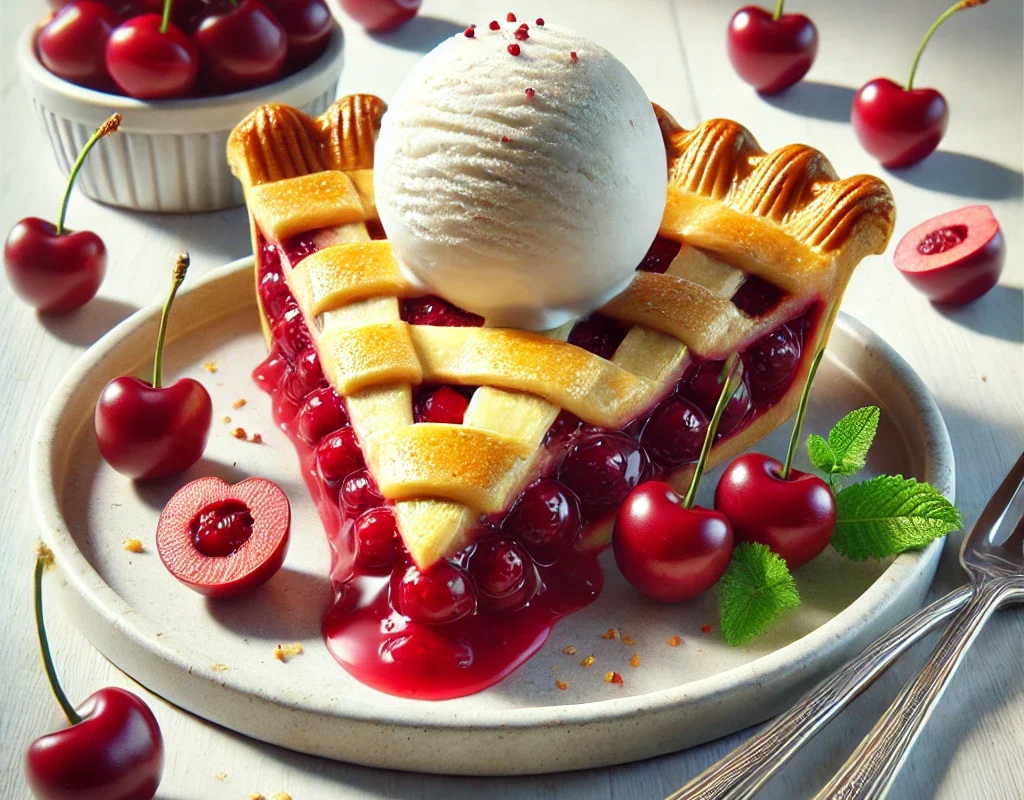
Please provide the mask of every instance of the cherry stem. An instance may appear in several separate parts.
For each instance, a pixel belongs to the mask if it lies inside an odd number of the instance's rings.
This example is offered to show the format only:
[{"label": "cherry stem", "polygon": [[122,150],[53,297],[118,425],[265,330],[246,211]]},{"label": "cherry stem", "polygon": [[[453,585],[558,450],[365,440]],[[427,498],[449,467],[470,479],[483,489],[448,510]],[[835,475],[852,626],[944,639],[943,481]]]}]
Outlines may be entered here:
[{"label": "cherry stem", "polygon": [[52,693],[60,706],[69,723],[73,725],[78,724],[83,719],[74,709],[60,685],[53,662],[45,628],[43,613],[42,582],[43,572],[52,562],[52,554],[40,545],[40,552],[37,557],[34,575],[34,599],[35,619],[38,638],[43,664]]},{"label": "cherry stem", "polygon": [[986,3],[988,0],[962,0],[952,6],[943,13],[928,30],[919,46],[912,63],[908,79],[905,86],[905,90],[910,91],[913,87],[913,83],[921,56],[926,46],[939,27],[951,16],[957,12],[962,10]]},{"label": "cherry stem", "polygon": [[164,0],[161,24],[159,30],[159,34],[166,34],[171,21],[171,15],[173,0]]},{"label": "cherry stem", "polygon": [[784,4],[785,0],[778,0],[773,15],[773,21],[778,21],[781,17],[783,13]]},{"label": "cherry stem", "polygon": [[803,388],[794,420],[794,424],[789,443],[786,458],[779,476],[783,480],[788,480],[795,455],[799,445],[802,429],[811,388],[819,365],[824,354],[824,345],[818,349],[813,359]]},{"label": "cherry stem", "polygon": [[61,236],[64,232],[65,218],[72,188],[88,154],[92,148],[99,139],[117,131],[122,121],[122,116],[116,112],[102,124],[92,135],[83,147],[71,169],[64,193],[56,226],[56,235]]},{"label": "cherry stem", "polygon": [[162,359],[170,310],[178,290],[186,275],[190,262],[190,258],[187,251],[180,254],[177,258],[173,275],[172,285],[163,307],[158,332],[154,361],[152,386],[159,389],[162,384]]},{"label": "cherry stem", "polygon": [[683,508],[689,509],[693,507],[698,488],[707,464],[721,418],[729,401],[739,385],[740,379],[739,367],[740,363],[738,355],[734,353],[726,360],[719,378],[722,384],[722,389],[707,429],[705,437],[699,457],[696,463],[690,485],[683,501]]}]

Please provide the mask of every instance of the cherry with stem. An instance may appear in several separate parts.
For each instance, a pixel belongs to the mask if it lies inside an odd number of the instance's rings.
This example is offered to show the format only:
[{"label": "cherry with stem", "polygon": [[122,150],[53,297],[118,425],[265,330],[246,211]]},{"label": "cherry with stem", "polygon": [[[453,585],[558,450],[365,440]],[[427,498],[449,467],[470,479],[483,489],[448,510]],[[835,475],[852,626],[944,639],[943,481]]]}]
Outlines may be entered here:
[{"label": "cherry with stem", "polygon": [[109,687],[96,692],[77,708],[72,705],[60,684],[54,665],[44,622],[42,588],[44,571],[53,563],[53,554],[41,544],[35,565],[33,586],[35,623],[44,670],[51,690],[69,724],[67,728],[38,738],[30,745],[25,762],[26,778],[33,795],[41,800],[57,800],[71,796],[102,797],[112,800],[136,800],[153,797],[160,783],[164,759],[163,739],[156,718],[141,697],[119,688]]},{"label": "cherry with stem", "polygon": [[107,71],[120,88],[132,97],[140,99],[156,99],[182,96],[193,86],[198,76],[199,58],[195,43],[171,20],[172,0],[165,0],[161,14],[144,14],[128,19],[114,30],[107,44],[105,55]]}]

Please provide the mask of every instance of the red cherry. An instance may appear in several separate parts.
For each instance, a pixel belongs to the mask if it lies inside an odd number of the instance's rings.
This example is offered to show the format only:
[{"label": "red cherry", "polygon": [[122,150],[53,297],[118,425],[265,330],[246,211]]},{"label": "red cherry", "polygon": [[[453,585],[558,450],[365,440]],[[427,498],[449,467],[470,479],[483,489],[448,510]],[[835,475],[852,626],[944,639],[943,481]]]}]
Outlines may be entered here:
[{"label": "red cherry", "polygon": [[325,49],[335,25],[329,9],[323,0],[264,0],[264,4],[271,10],[286,32],[287,38],[287,60],[297,68],[313,62]]},{"label": "red cherry", "polygon": [[295,360],[301,352],[311,345],[308,331],[301,312],[296,306],[287,310],[281,318],[273,327],[272,331],[273,337],[284,355],[291,360]]},{"label": "red cherry", "polygon": [[570,413],[562,410],[546,433],[544,440],[544,446],[553,450],[564,446],[569,440],[580,428],[582,424],[581,420]]},{"label": "red cherry", "polygon": [[641,441],[646,450],[659,465],[669,469],[676,469],[684,464],[696,461],[703,443],[709,420],[694,403],[680,396],[670,396],[656,407],[642,429]]},{"label": "red cherry", "polygon": [[483,325],[483,318],[465,311],[435,296],[427,296],[406,300],[404,305],[405,319],[409,324],[420,325],[429,325],[451,327],[478,327]]},{"label": "red cherry", "polygon": [[895,266],[911,284],[935,303],[958,305],[969,303],[986,293],[998,282],[1005,258],[1005,246],[999,224],[989,207],[979,205],[962,208],[933,218],[915,227],[902,238],[894,254]]},{"label": "red cherry", "polygon": [[717,486],[714,507],[730,519],[738,541],[763,543],[786,560],[790,569],[796,569],[819,555],[829,543],[836,519],[835,499],[828,485],[816,476],[791,469],[788,480],[781,479],[782,462],[762,454],[752,453],[739,457],[728,466]]},{"label": "red cherry", "polygon": [[548,565],[554,563],[576,540],[582,527],[578,504],[574,495],[561,483],[552,479],[539,479],[525,489],[502,523],[502,531],[514,537],[523,544],[538,563]]},{"label": "red cherry", "polygon": [[297,304],[291,294],[283,275],[280,271],[269,271],[262,275],[259,282],[259,295],[263,310],[272,323],[276,323],[289,309],[297,309]]},{"label": "red cherry", "polygon": [[367,510],[383,503],[384,499],[372,477],[366,469],[359,469],[349,474],[343,479],[339,493],[339,500],[342,507],[349,515],[354,517]]},{"label": "red cherry", "polygon": [[[721,390],[720,379],[724,362],[716,361],[699,363],[684,385],[679,386],[679,393],[693,402],[709,420],[713,413]],[[718,435],[725,436],[735,430],[742,422],[753,406],[746,382],[742,380],[727,403],[718,427]]]},{"label": "red cherry", "polygon": [[64,7],[39,31],[36,42],[40,60],[48,70],[63,79],[77,84],[94,88],[104,88],[109,82],[105,61],[105,51],[108,39],[119,21],[112,10],[96,0],[75,0]]},{"label": "red cherry", "polygon": [[308,396],[298,415],[298,434],[309,446],[315,446],[325,435],[341,428],[347,423],[348,419],[342,398],[331,386],[318,389]]},{"label": "red cherry", "polygon": [[610,359],[625,337],[627,331],[625,327],[612,318],[599,314],[593,314],[577,323],[570,332],[568,342],[589,351],[603,358]]},{"label": "red cherry", "polygon": [[434,390],[422,396],[416,404],[416,421],[423,423],[435,423],[462,424],[467,407],[469,402],[466,397],[453,389],[446,386]]},{"label": "red cherry", "polygon": [[762,405],[770,403],[783,393],[800,363],[802,348],[800,339],[791,327],[784,324],[751,345],[743,355],[750,392],[755,403]]},{"label": "red cherry", "polygon": [[529,555],[518,543],[508,538],[490,538],[478,543],[468,562],[468,571],[473,578],[478,591],[480,606],[488,610],[509,610],[522,608],[533,598],[540,586],[539,575]]},{"label": "red cherry", "polygon": [[559,479],[579,498],[584,516],[590,518],[619,504],[633,488],[640,483],[649,465],[648,456],[640,444],[630,437],[618,432],[596,432],[583,436],[571,445],[559,469]]},{"label": "red cherry", "polygon": [[146,14],[129,19],[114,30],[108,42],[105,55],[107,71],[121,89],[134,98],[143,99],[156,99],[182,96],[191,89],[198,75],[199,61],[195,45],[181,29],[171,23],[162,28],[162,15]]},{"label": "red cherry", "polygon": [[852,123],[861,145],[887,168],[903,167],[918,162],[936,149],[947,127],[949,115],[948,105],[942,94],[933,89],[913,89],[908,91],[887,78],[878,78],[862,86],[855,96],[852,109]]},{"label": "red cherry", "polygon": [[301,397],[305,397],[314,390],[323,387],[326,382],[317,352],[314,347],[308,346],[297,356],[294,368],[297,385],[301,390]]},{"label": "red cherry", "polygon": [[363,457],[354,432],[351,427],[345,427],[322,439],[316,450],[316,462],[319,473],[323,480],[331,482],[340,480],[363,466]]},{"label": "red cherry", "polygon": [[818,49],[818,35],[816,27],[808,17],[800,14],[781,14],[781,2],[776,15],[757,6],[747,6],[740,9],[731,18],[727,31],[727,48],[729,57],[738,76],[764,95],[778,92],[798,82],[811,68]]},{"label": "red cherry", "polygon": [[395,594],[397,598],[396,610],[415,622],[431,625],[437,625],[450,623],[474,613],[476,608],[476,597],[472,582],[464,570],[445,560],[434,565],[427,572],[422,572],[415,566],[409,566],[399,580]]},{"label": "red cherry", "polygon": [[362,571],[371,574],[385,574],[391,570],[398,558],[401,547],[401,541],[394,512],[390,508],[381,507],[368,510],[357,519],[354,526],[355,534],[355,563]]},{"label": "red cherry", "polygon": [[213,87],[222,92],[242,90],[274,81],[282,72],[287,54],[287,33],[272,13],[257,0],[242,0],[237,3],[217,3],[200,19],[193,32],[192,39],[198,50],[205,78]]},{"label": "red cherry", "polygon": [[666,272],[669,267],[681,250],[681,243],[664,237],[657,236],[638,267],[638,270],[662,274]]},{"label": "red cherry", "polygon": [[81,307],[96,294],[106,272],[107,252],[102,240],[94,233],[87,231],[58,233],[55,225],[42,219],[31,217],[20,220],[11,231],[5,243],[4,257],[7,274],[14,290],[21,299],[43,313],[65,313]]},{"label": "red cherry", "polygon": [[149,480],[177,474],[192,465],[202,456],[209,433],[212,416],[212,403],[206,389],[194,379],[184,378],[168,387],[162,387],[162,356],[170,310],[178,289],[185,277],[189,262],[188,253],[183,253],[178,257],[171,289],[162,312],[157,341],[152,384],[135,377],[120,377],[108,382],[100,394],[95,411],[94,421],[98,447],[105,460],[117,471],[136,480]]},{"label": "red cherry", "polygon": [[728,518],[723,514],[697,506],[688,509],[682,506],[682,498],[663,482],[651,481],[639,486],[630,493],[618,511],[613,531],[612,545],[615,562],[625,578],[642,593],[660,602],[677,602],[695,597],[713,586],[728,567],[733,550],[733,531]]},{"label": "red cherry", "polygon": [[416,15],[422,0],[340,0],[340,4],[344,11],[368,31],[378,33],[390,31],[400,26]]},{"label": "red cherry", "polygon": [[190,588],[208,597],[219,598],[239,595],[262,585],[280,569],[286,556],[289,541],[291,514],[287,497],[276,483],[260,478],[250,478],[233,485],[215,477],[206,477],[191,482],[174,494],[161,513],[157,526],[156,545],[162,562],[175,578]]}]

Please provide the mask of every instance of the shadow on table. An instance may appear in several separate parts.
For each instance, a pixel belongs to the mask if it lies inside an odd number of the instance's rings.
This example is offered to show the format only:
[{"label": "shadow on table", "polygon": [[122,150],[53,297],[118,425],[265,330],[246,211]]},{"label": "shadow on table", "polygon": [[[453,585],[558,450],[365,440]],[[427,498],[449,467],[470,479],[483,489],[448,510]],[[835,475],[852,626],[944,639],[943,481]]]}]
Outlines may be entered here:
[{"label": "shadow on table", "polygon": [[997,285],[985,295],[972,303],[962,307],[935,305],[936,310],[947,319],[957,324],[989,337],[1015,343],[1024,343],[1024,318],[1021,314],[1021,309],[1024,304],[1024,292],[1020,288],[1001,285]]},{"label": "shadow on table", "polygon": [[849,87],[813,81],[801,81],[789,89],[775,95],[761,95],[762,99],[772,106],[803,116],[816,118],[828,121],[849,122],[855,90]]},{"label": "shadow on table", "polygon": [[132,482],[132,488],[138,498],[152,509],[159,511],[163,509],[177,491],[191,481],[203,477],[217,477],[229,484],[234,484],[251,476],[233,464],[229,464],[204,456],[182,473],[162,479],[148,481]]},{"label": "shadow on table", "polygon": [[69,315],[53,315],[39,314],[38,318],[43,327],[51,334],[69,344],[84,347],[90,346],[111,329],[138,310],[135,306],[121,301],[97,296],[84,306]]},{"label": "shadow on table", "polygon": [[394,31],[383,33],[373,33],[369,34],[372,39],[379,43],[401,49],[422,53],[428,52],[444,40],[465,28],[448,20],[426,15],[421,15],[415,17]]},{"label": "shadow on table", "polygon": [[[202,265],[193,258],[193,273],[198,266],[203,271],[217,267],[252,253],[251,236],[247,211],[244,206],[234,208],[202,213],[180,214],[167,214],[116,209],[135,224],[148,228],[159,229],[169,234],[178,242],[175,249],[203,253]],[[147,260],[143,251],[134,268],[150,270],[161,276],[161,286],[165,280],[164,265],[152,263],[152,258]],[[165,266],[169,276],[173,260]]]},{"label": "shadow on table", "polygon": [[976,156],[942,150],[937,150],[919,163],[909,167],[889,171],[890,175],[922,188],[972,198],[995,200],[1019,198],[1024,190],[1024,173]]}]

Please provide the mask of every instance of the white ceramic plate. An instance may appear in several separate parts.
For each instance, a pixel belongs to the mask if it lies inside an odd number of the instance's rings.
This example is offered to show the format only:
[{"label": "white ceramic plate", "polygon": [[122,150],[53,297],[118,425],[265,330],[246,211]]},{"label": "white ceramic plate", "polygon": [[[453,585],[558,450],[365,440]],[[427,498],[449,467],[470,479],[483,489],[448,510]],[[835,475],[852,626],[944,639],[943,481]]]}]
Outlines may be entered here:
[{"label": "white ceramic plate", "polygon": [[[844,562],[831,550],[795,574],[805,602],[768,634],[746,647],[729,648],[718,635],[713,594],[680,606],[661,606],[645,601],[625,584],[605,554],[606,587],[596,603],[559,623],[543,650],[504,682],[478,695],[435,703],[388,697],[356,683],[333,661],[319,635],[320,621],[329,599],[327,542],[297,470],[292,446],[271,423],[268,398],[250,380],[250,371],[265,354],[256,311],[251,257],[215,271],[177,299],[164,366],[167,381],[186,374],[203,380],[215,403],[214,429],[204,458],[188,472],[168,481],[137,486],[111,470],[98,456],[91,421],[95,400],[105,382],[118,374],[148,374],[160,309],[144,309],[109,333],[85,354],[52,397],[38,426],[31,464],[31,491],[42,531],[62,570],[67,611],[103,654],[149,689],[196,714],[259,739],[309,753],[380,767],[460,774],[511,774],[578,769],[635,760],[692,746],[766,719],[921,603],[936,567],[942,543],[884,564]],[[159,511],[179,486],[210,473],[234,481],[256,474],[279,482],[293,503],[292,543],[284,569],[256,593],[230,601],[210,602],[174,581],[155,553],[154,536]],[[872,402],[884,408],[868,471],[909,474],[930,482],[952,498],[954,479],[952,453],[944,423],[930,395],[907,364],[873,333],[845,315],[839,319],[813,395],[806,430],[824,432],[842,413]],[[305,653],[282,664],[271,655],[277,643],[302,642]],[[761,445],[768,452],[783,454],[789,431],[783,428]],[[263,446],[235,439],[228,432],[237,425],[264,436]],[[142,539],[146,551],[136,556],[121,547],[126,535]],[[635,646],[601,637],[612,626],[635,638]],[[720,470],[705,478],[702,503],[707,504]],[[624,675],[623,688],[603,682],[609,669]],[[579,663],[589,653],[596,657],[590,670]],[[570,643],[580,651],[572,658],[561,651]],[[666,643],[676,634],[684,640],[677,648]],[[231,408],[239,396],[248,401],[243,409]],[[207,361],[218,365],[213,374],[202,370]],[[642,666],[628,665],[634,651]]]}]

